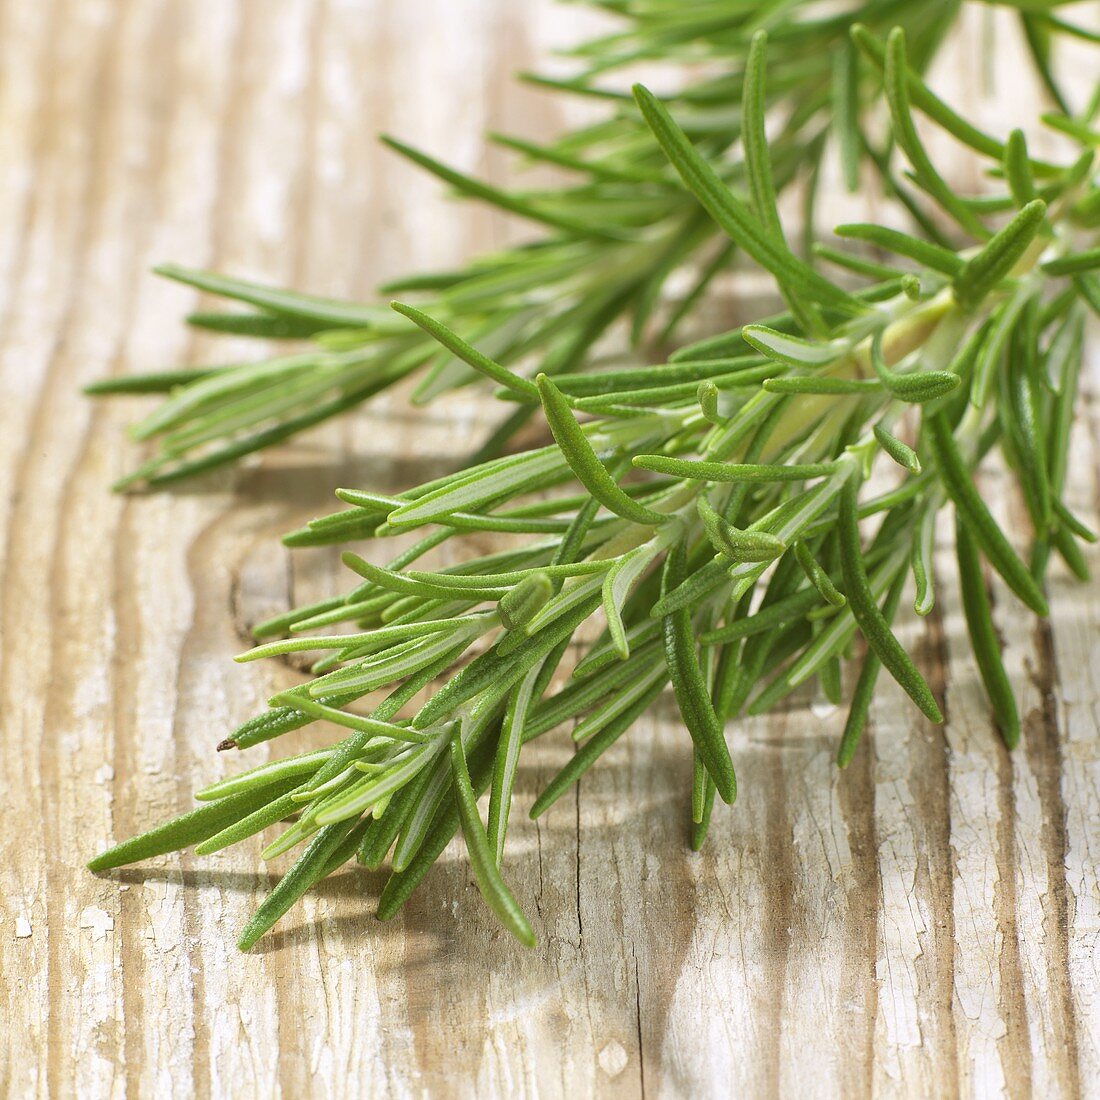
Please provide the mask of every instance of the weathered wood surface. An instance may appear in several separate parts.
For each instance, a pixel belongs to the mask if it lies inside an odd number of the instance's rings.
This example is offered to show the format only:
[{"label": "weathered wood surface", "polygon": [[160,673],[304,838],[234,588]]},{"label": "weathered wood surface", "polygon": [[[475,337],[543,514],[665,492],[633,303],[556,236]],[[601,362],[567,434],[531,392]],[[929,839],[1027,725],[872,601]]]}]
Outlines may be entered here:
[{"label": "weathered wood surface", "polygon": [[[468,395],[411,415],[398,395],[239,472],[170,495],[119,499],[105,488],[136,456],[121,435],[133,407],[84,401],[78,386],[105,373],[255,352],[188,333],[177,321],[193,296],[146,274],[163,258],[290,282],[323,293],[367,295],[379,277],[452,262],[516,229],[484,211],[442,204],[436,186],[376,147],[373,133],[388,128],[466,166],[501,170],[479,141],[486,124],[548,130],[565,118],[551,97],[513,88],[506,74],[580,32],[583,13],[542,3],[330,0],[9,0],[0,7],[0,671],[3,834],[0,840],[0,1081],[11,1096],[464,1096],[991,1095],[1100,1096],[1100,740],[1100,588],[1053,575],[1051,625],[1036,625],[1005,598],[997,606],[1026,721],[1025,745],[1011,759],[997,747],[949,580],[943,584],[942,613],[904,627],[946,704],[946,727],[928,727],[884,678],[868,744],[843,776],[832,765],[838,719],[809,700],[732,733],[743,793],[733,812],[718,812],[706,852],[692,856],[683,842],[689,755],[669,704],[622,741],[569,799],[517,833],[506,871],[541,939],[527,954],[493,924],[456,844],[395,923],[378,926],[370,916],[380,876],[352,870],[323,885],[249,957],[236,953],[232,939],[270,880],[253,844],[206,861],[172,859],[98,880],[81,867],[92,852],[188,806],[191,792],[234,764],[211,751],[219,737],[297,673],[276,663],[235,667],[229,660],[259,614],[343,583],[332,554],[285,554],[274,536],[321,509],[337,483],[409,484],[445,465],[488,419],[486,403]],[[1075,436],[1072,505],[1095,526],[1100,495],[1100,412],[1090,396]],[[969,97],[995,129],[1030,116],[1036,101],[1011,50],[994,97]],[[518,786],[526,803],[569,751],[562,741],[533,749]],[[943,79],[976,85],[976,13]],[[987,494],[1009,516],[1021,511],[994,471]]]}]

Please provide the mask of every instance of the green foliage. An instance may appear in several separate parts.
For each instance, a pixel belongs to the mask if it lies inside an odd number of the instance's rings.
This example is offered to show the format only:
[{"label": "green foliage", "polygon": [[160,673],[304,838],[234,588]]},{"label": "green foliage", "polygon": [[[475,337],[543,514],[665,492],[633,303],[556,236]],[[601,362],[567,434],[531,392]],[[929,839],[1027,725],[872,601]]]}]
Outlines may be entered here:
[{"label": "green foliage", "polygon": [[[842,235],[888,249],[913,266],[882,271],[880,261],[832,249],[866,285],[835,284],[791,250],[775,216],[771,171],[784,159],[785,139],[763,142],[765,35],[748,39],[742,110],[747,200],[730,189],[729,159],[691,127],[699,89],[684,94],[671,112],[643,87],[635,90],[642,113],[677,174],[736,245],[770,271],[790,308],[782,315],[683,348],[664,364],[614,371],[540,371],[532,383],[452,332],[453,310],[402,309],[447,355],[493,379],[519,410],[543,412],[554,445],[486,460],[393,497],[362,490],[340,490],[346,508],[289,536],[294,545],[418,533],[420,539],[382,566],[345,554],[359,581],[347,594],[261,624],[258,636],[292,635],[260,646],[245,659],[310,649],[323,654],[309,683],[281,694],[226,741],[243,748],[318,719],[336,723],[350,734],[326,750],[262,766],[206,789],[204,807],[98,857],[96,870],[198,843],[210,851],[284,818],[291,821],[264,855],[302,848],[301,856],[252,919],[240,942],[249,947],[313,883],[353,856],[375,868],[392,852],[393,873],[379,903],[379,917],[391,918],[459,829],[485,902],[521,943],[534,943],[534,932],[502,877],[515,778],[524,744],[570,722],[580,748],[533,803],[536,817],[570,789],[671,683],[692,761],[691,844],[702,845],[717,797],[732,803],[737,783],[726,727],[740,715],[763,713],[815,678],[829,698],[841,697],[843,664],[861,665],[838,751],[841,766],[858,751],[878,676],[885,669],[931,722],[942,720],[940,705],[892,626],[911,571],[920,614],[933,608],[932,556],[936,519],[951,504],[958,527],[958,564],[966,622],[997,723],[1010,748],[1020,738],[1019,722],[999,650],[982,561],[1036,614],[1047,614],[1042,578],[1053,552],[1081,572],[1080,541],[1094,538],[1063,503],[1069,432],[1081,360],[1083,313],[1098,304],[1091,278],[1098,182],[1079,160],[1064,167],[1031,161],[1020,137],[1002,145],[971,127],[925,87],[898,31],[883,40],[861,27],[854,41],[883,70],[893,135],[910,163],[915,188],[957,221],[952,248],[921,228],[910,235],[876,226],[846,227]],[[983,205],[952,192],[917,138],[913,108],[971,146],[975,156],[1008,181],[1006,200]],[[980,463],[999,445],[1028,503],[1034,538],[1027,566],[975,485]],[[432,570],[421,560],[471,529],[522,535],[506,549]],[[180,407],[209,408],[203,395],[234,393],[233,375],[213,374],[189,387],[156,415],[169,427],[187,421]],[[780,21],[772,34],[782,57],[805,33],[823,55],[824,28]],[[643,50],[628,34],[595,50],[607,66]],[[865,488],[876,462],[889,469],[893,486],[874,496]],[[628,163],[643,191],[662,168],[648,160]],[[332,305],[304,300],[295,316],[315,319]],[[277,386],[290,384],[283,361],[266,365]],[[490,789],[489,822],[483,825],[475,799]],[[408,345],[424,360],[437,355],[418,338]],[[811,64],[834,87],[829,58]],[[353,633],[305,634],[338,623]],[[1042,12],[1028,12],[1037,25],[1058,29]],[[572,642],[586,648],[579,662],[566,657]],[[598,182],[623,180],[605,165]]]},{"label": "green foliage", "polygon": [[[634,345],[669,340],[714,277],[732,264],[737,250],[722,234],[734,217],[743,230],[734,239],[750,256],[785,275],[781,282],[800,324],[810,319],[816,298],[858,312],[848,295],[791,253],[775,212],[775,196],[818,168],[827,151],[829,118],[841,120],[833,133],[852,183],[866,142],[860,123],[860,105],[874,99],[880,77],[874,34],[905,23],[917,71],[926,67],[961,7],[955,0],[860,0],[839,14],[831,0],[797,0],[768,12],[740,0],[684,5],[668,0],[590,0],[621,20],[621,29],[573,50],[578,72],[567,81],[530,78],[556,94],[595,98],[607,106],[604,118],[543,144],[512,136],[490,135],[529,164],[550,163],[569,172],[568,183],[533,190],[480,182],[391,137],[388,148],[438,177],[461,199],[486,203],[538,227],[545,235],[516,247],[479,257],[462,270],[414,275],[381,288],[381,294],[415,298],[399,318],[379,304],[343,302],[166,264],[158,273],[227,301],[228,310],[193,312],[189,323],[211,331],[309,343],[299,354],[192,371],[159,371],[96,382],[88,392],[99,395],[163,393],[163,403],[133,426],[133,438],[153,444],[152,455],[116,485],[162,487],[222,467],[354,408],[413,373],[421,376],[414,399],[419,404],[485,375],[530,398],[529,376],[573,374],[587,368],[601,339],[625,319]],[[643,95],[641,114],[628,93],[607,87],[615,71],[649,57],[685,67],[685,86],[667,100],[680,124],[660,138],[680,140],[682,155],[672,171],[647,128],[664,109]],[[535,410],[528,402],[504,418],[474,460],[497,455]],[[723,211],[716,224],[708,220],[676,175],[695,170]],[[681,305],[659,310],[666,279],[683,267],[699,269]],[[870,63],[847,41],[850,27],[866,23],[861,49],[872,49]],[[786,119],[771,143],[765,142],[764,113]],[[978,135],[984,152],[1003,152],[996,140]],[[729,191],[729,183],[749,188],[748,204]],[[1051,20],[1044,34],[1073,34]],[[766,86],[762,61],[766,43],[771,57]],[[744,112],[733,108],[744,86]]]}]

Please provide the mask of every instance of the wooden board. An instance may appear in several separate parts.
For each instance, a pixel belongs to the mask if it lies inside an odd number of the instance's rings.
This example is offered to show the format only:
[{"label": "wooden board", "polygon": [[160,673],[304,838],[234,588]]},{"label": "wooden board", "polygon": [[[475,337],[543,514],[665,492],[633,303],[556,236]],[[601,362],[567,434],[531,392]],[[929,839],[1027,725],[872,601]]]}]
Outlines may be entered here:
[{"label": "wooden board", "polygon": [[[1100,588],[1053,575],[1051,624],[1036,624],[995,589],[1008,655],[1026,720],[1025,744],[1011,759],[998,748],[948,580],[939,615],[903,628],[946,704],[947,726],[930,728],[884,680],[869,741],[847,774],[832,767],[839,716],[811,700],[732,732],[742,791],[735,810],[719,812],[705,853],[684,846],[688,756],[672,705],[665,701],[540,823],[520,826],[505,869],[541,939],[526,953],[499,930],[476,893],[461,846],[454,844],[399,920],[379,926],[371,915],[381,876],[351,869],[322,885],[250,956],[236,953],[232,938],[273,878],[251,844],[208,860],[171,859],[97,879],[82,868],[91,853],[189,806],[191,792],[234,764],[211,751],[221,736],[299,674],[279,662],[238,667],[229,660],[259,615],[346,583],[331,553],[286,554],[275,535],[325,508],[340,483],[402,487],[440,470],[491,421],[491,405],[472,393],[412,414],[399,393],[246,469],[163,496],[115,497],[106,488],[137,456],[122,436],[135,405],[87,402],[78,387],[103,374],[255,354],[254,346],[194,336],[178,322],[195,297],[147,274],[165,258],[294,284],[321,293],[367,295],[381,277],[451,263],[518,230],[487,212],[442,203],[437,186],[378,149],[372,136],[386,128],[470,169],[501,172],[479,137],[486,125],[546,133],[567,120],[554,98],[513,86],[506,74],[583,33],[591,18],[578,8],[491,0],[39,0],[6,0],[0,9],[0,767],[5,825],[0,843],[0,1084],[12,1097],[363,1096],[810,1096],[1100,1095],[1100,658]],[[995,130],[1032,115],[1036,99],[1009,48],[995,96],[979,95],[975,50],[983,16],[974,12],[942,71]],[[1095,369],[1074,444],[1072,506],[1095,527],[1100,494]],[[532,748],[518,784],[524,806],[569,752],[564,738]],[[1010,517],[1021,509],[994,470],[986,493]]]}]

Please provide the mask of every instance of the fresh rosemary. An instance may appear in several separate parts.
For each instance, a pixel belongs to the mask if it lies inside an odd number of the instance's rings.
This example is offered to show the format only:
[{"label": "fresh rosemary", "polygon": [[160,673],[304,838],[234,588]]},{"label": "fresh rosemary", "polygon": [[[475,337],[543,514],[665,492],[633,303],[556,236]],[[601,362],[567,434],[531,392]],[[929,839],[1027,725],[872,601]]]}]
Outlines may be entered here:
[{"label": "fresh rosemary", "polygon": [[[906,62],[905,32],[894,28],[885,40],[857,25],[852,40],[882,80],[893,139],[908,161],[923,225],[943,216],[953,228],[915,236],[870,224],[840,226],[838,236],[873,244],[890,262],[830,245],[819,254],[868,281],[856,289],[828,278],[792,251],[775,209],[774,158],[764,138],[764,32],[753,35],[745,69],[741,116],[745,199],[736,194],[659,101],[641,86],[634,90],[641,115],[690,194],[737,247],[771,273],[789,308],[780,315],[682,348],[661,365],[520,377],[417,308],[396,308],[471,370],[486,375],[518,410],[542,410],[553,444],[489,460],[397,495],[339,489],[347,508],[289,535],[290,546],[423,534],[384,568],[348,551],[343,559],[362,581],[348,594],[282,615],[257,629],[271,640],[240,659],[322,650],[312,681],[282,693],[224,744],[244,749],[320,719],[349,731],[330,748],[267,763],[200,791],[201,808],[108,851],[91,864],[96,871],[193,845],[205,855],[290,820],[264,856],[305,848],[241,934],[241,948],[250,947],[310,886],[353,857],[371,868],[393,859],[377,916],[392,918],[459,829],[485,901],[519,941],[534,943],[534,932],[502,878],[514,780],[524,744],[571,721],[577,752],[533,803],[535,818],[572,786],[670,684],[695,758],[690,798],[693,848],[704,842],[715,796],[732,803],[737,783],[724,728],[739,715],[763,713],[813,677],[837,701],[857,632],[867,645],[837,754],[843,767],[857,750],[878,675],[885,668],[930,721],[942,720],[937,700],[891,628],[910,572],[918,614],[934,606],[932,544],[945,504],[953,504],[964,611],[977,662],[1004,742],[1016,745],[1021,728],[992,621],[983,561],[1037,614],[1046,614],[1043,581],[1052,553],[1084,577],[1081,541],[1096,538],[1062,502],[1086,310],[1100,311],[1100,187],[1091,156],[1100,99],[1055,123],[1085,150],[1068,166],[1033,160],[1019,130],[1003,143],[957,116]],[[1015,473],[1034,528],[1026,564],[991,515],[974,484],[975,469],[995,446]],[[952,191],[929,158],[912,119],[914,108],[966,145],[1003,184],[998,194],[974,197]],[[433,549],[469,530],[527,535],[523,544],[435,571],[419,567]],[[571,670],[564,655],[600,612],[605,626]],[[893,467],[893,486],[869,493],[872,465]],[[319,636],[303,632],[349,623],[356,632]],[[483,791],[490,791],[487,827],[476,809]],[[410,716],[409,701],[443,680]]]},{"label": "fresh rosemary", "polygon": [[[681,126],[728,184],[743,185],[746,169],[734,154],[741,134],[741,115],[735,108],[751,34],[761,27],[771,34],[771,73],[764,105],[783,125],[770,146],[775,188],[808,175],[811,207],[820,162],[830,138],[835,138],[852,190],[861,156],[887,174],[889,147],[870,142],[854,123],[862,105],[879,94],[878,68],[860,64],[846,32],[856,20],[883,33],[896,23],[907,28],[911,64],[922,72],[958,15],[962,0],[864,0],[839,7],[830,0],[775,4],[728,0],[683,4],[675,0],[593,0],[626,22],[622,31],[581,45],[574,52],[583,69],[569,81],[537,80],[560,92],[598,98],[610,104],[607,118],[544,144],[494,134],[494,139],[532,163],[554,164],[578,177],[574,183],[543,190],[504,190],[468,177],[393,139],[388,145],[446,182],[459,195],[486,202],[541,226],[548,234],[536,242],[482,257],[461,271],[414,276],[382,288],[385,294],[419,295],[422,310],[466,335],[497,362],[555,376],[583,370],[601,336],[625,318],[632,342],[667,343],[716,275],[730,265],[734,248],[678,184],[627,93],[608,90],[602,78],[625,65],[652,58],[707,70],[672,98]],[[131,429],[134,440],[155,443],[154,455],[117,484],[163,486],[261,450],[357,405],[416,371],[422,375],[413,400],[421,403],[478,377],[466,362],[379,306],[324,299],[169,265],[159,273],[247,307],[248,311],[194,313],[188,321],[205,329],[264,338],[312,341],[309,349],[245,364],[110,378],[88,388],[94,395],[168,393],[163,403]],[[1037,64],[1056,88],[1045,62],[1049,35],[1082,32],[1027,3],[1018,4]],[[532,406],[523,404],[502,420],[472,462],[497,455],[531,414]],[[658,311],[667,277],[684,266],[697,268],[694,284],[672,311]],[[889,187],[918,214],[907,184],[894,179]]]}]

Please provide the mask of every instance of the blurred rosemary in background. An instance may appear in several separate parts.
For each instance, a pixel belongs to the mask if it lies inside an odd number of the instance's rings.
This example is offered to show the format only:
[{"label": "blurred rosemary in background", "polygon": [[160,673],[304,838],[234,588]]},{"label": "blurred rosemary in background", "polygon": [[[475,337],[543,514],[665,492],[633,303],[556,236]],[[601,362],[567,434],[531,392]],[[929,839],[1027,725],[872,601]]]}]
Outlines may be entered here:
[{"label": "blurred rosemary in background", "polygon": [[[456,194],[485,202],[539,225],[544,233],[531,243],[480,257],[463,270],[413,276],[381,288],[381,294],[411,296],[424,311],[456,329],[499,363],[553,376],[583,369],[597,342],[620,320],[628,324],[631,342],[667,345],[715,276],[730,267],[736,247],[686,193],[644,124],[628,91],[610,90],[608,75],[637,62],[656,61],[684,68],[684,86],[668,98],[685,133],[729,185],[744,186],[745,174],[738,148],[743,128],[738,103],[749,41],[758,28],[770,33],[771,59],[765,107],[780,126],[770,145],[776,189],[804,181],[812,209],[817,172],[829,141],[838,142],[849,188],[854,188],[861,156],[887,174],[889,146],[871,144],[853,123],[863,104],[877,96],[881,77],[876,66],[859,65],[847,32],[856,20],[881,33],[898,23],[908,31],[910,65],[922,72],[963,8],[959,0],[868,0],[839,6],[829,0],[722,0],[685,4],[670,0],[596,0],[595,5],[623,19],[623,29],[571,50],[581,70],[569,80],[530,78],[560,94],[594,97],[607,104],[606,118],[545,144],[492,134],[526,161],[564,168],[571,182],[540,190],[504,189],[473,179],[390,137],[386,143],[450,185]],[[418,404],[479,377],[466,363],[382,306],[330,300],[167,265],[159,273],[252,308],[243,311],[193,314],[189,323],[213,331],[310,342],[309,349],[245,364],[111,378],[88,387],[92,394],[168,394],[162,404],[132,428],[134,440],[153,443],[153,455],[117,485],[167,485],[265,448],[362,403],[415,371],[422,375],[413,398]],[[1020,13],[1044,69],[1048,35],[1062,24],[1022,3]],[[495,456],[530,416],[529,406],[507,415],[473,461]],[[662,309],[662,292],[671,273],[691,268],[693,283],[673,309]],[[886,186],[913,208],[906,184],[889,179]]]},{"label": "blurred rosemary in background", "polygon": [[[594,179],[580,194],[622,192],[666,212],[641,231],[628,213],[582,215],[611,239],[565,235],[447,282],[426,307],[400,304],[384,324],[379,311],[355,355],[389,356],[403,339],[409,362],[430,363],[425,390],[483,375],[515,410],[506,423],[541,414],[554,440],[547,446],[485,461],[394,496],[357,488],[337,492],[348,507],[287,536],[293,546],[421,534],[384,567],[345,553],[360,582],[348,593],[263,623],[256,633],[273,638],[243,658],[322,650],[312,681],[282,693],[224,743],[244,749],[320,719],[349,731],[334,746],[266,764],[201,791],[202,807],[93,860],[97,871],[190,845],[207,854],[289,820],[264,856],[303,850],[240,937],[250,947],[308,887],[349,860],[393,867],[377,915],[392,918],[457,831],[462,832],[482,895],[515,937],[532,944],[535,934],[501,876],[517,765],[525,743],[570,722],[578,751],[533,803],[532,816],[545,812],[671,684],[695,765],[690,804],[693,847],[704,842],[715,798],[733,802],[737,783],[724,729],[738,715],[763,713],[814,678],[831,701],[842,701],[845,662],[859,667],[837,753],[843,767],[857,750],[878,676],[891,674],[930,721],[942,720],[936,698],[891,628],[910,574],[919,615],[934,607],[932,552],[937,521],[952,504],[964,614],[990,704],[1007,746],[1019,741],[1020,724],[992,620],[985,564],[1037,615],[1047,614],[1042,584],[1053,555],[1085,577],[1081,542],[1096,538],[1062,501],[1087,310],[1100,311],[1100,188],[1093,164],[1100,93],[1078,113],[1055,112],[1046,121],[1078,144],[1080,156],[1057,164],[1031,158],[1021,130],[1002,141],[967,122],[935,95],[919,75],[952,6],[863,4],[861,14],[907,21],[884,36],[838,16],[804,22],[818,5],[696,4],[691,11],[733,13],[704,39],[710,52],[739,43],[740,111],[730,111],[732,74],[684,93],[669,110],[643,87],[635,89],[639,123],[623,105],[610,128],[631,133],[633,181]],[[546,329],[590,300],[564,306],[532,273],[561,252],[662,256],[622,302],[644,319],[668,266],[656,238],[700,242],[717,233],[774,277],[786,311],[680,349],[662,364],[595,371],[550,351],[534,379],[510,369],[512,343],[495,341],[535,285],[555,301],[535,311],[535,331]],[[829,131],[850,154],[870,150],[914,216],[913,234],[865,222],[837,227],[838,242],[814,248],[836,279],[797,254],[776,210],[776,191],[802,161],[814,162]],[[1032,523],[1030,555],[1022,559],[977,492],[974,471],[995,447],[1013,470]],[[996,182],[992,194],[960,195],[936,169],[914,124],[914,110],[964,144]],[[231,391],[232,372],[194,383],[158,413],[166,431],[201,422]],[[518,544],[441,569],[424,568],[434,548],[471,530],[522,535]],[[909,165],[902,184],[867,139],[860,107],[880,85],[894,145]],[[663,50],[662,25],[675,51],[678,7],[634,4],[637,42]],[[796,62],[821,84],[816,99],[802,99],[772,143],[765,139],[765,115],[797,86]],[[463,293],[482,280],[520,295],[472,315]],[[778,15],[767,79],[765,32],[746,33],[764,12]],[[182,472],[191,460],[166,451],[145,476]],[[603,629],[576,663],[569,651],[602,616]],[[611,41],[602,69],[632,54],[630,38]],[[885,464],[894,474],[874,492],[867,479]],[[1038,28],[1065,26],[1045,13],[1029,13]],[[851,660],[857,633],[867,641],[866,657]],[[561,198],[554,216],[583,217]],[[355,632],[304,636],[341,623]],[[712,110],[728,130],[707,132]],[[476,805],[490,791],[487,826]],[[741,157],[726,149],[736,130]]]}]

